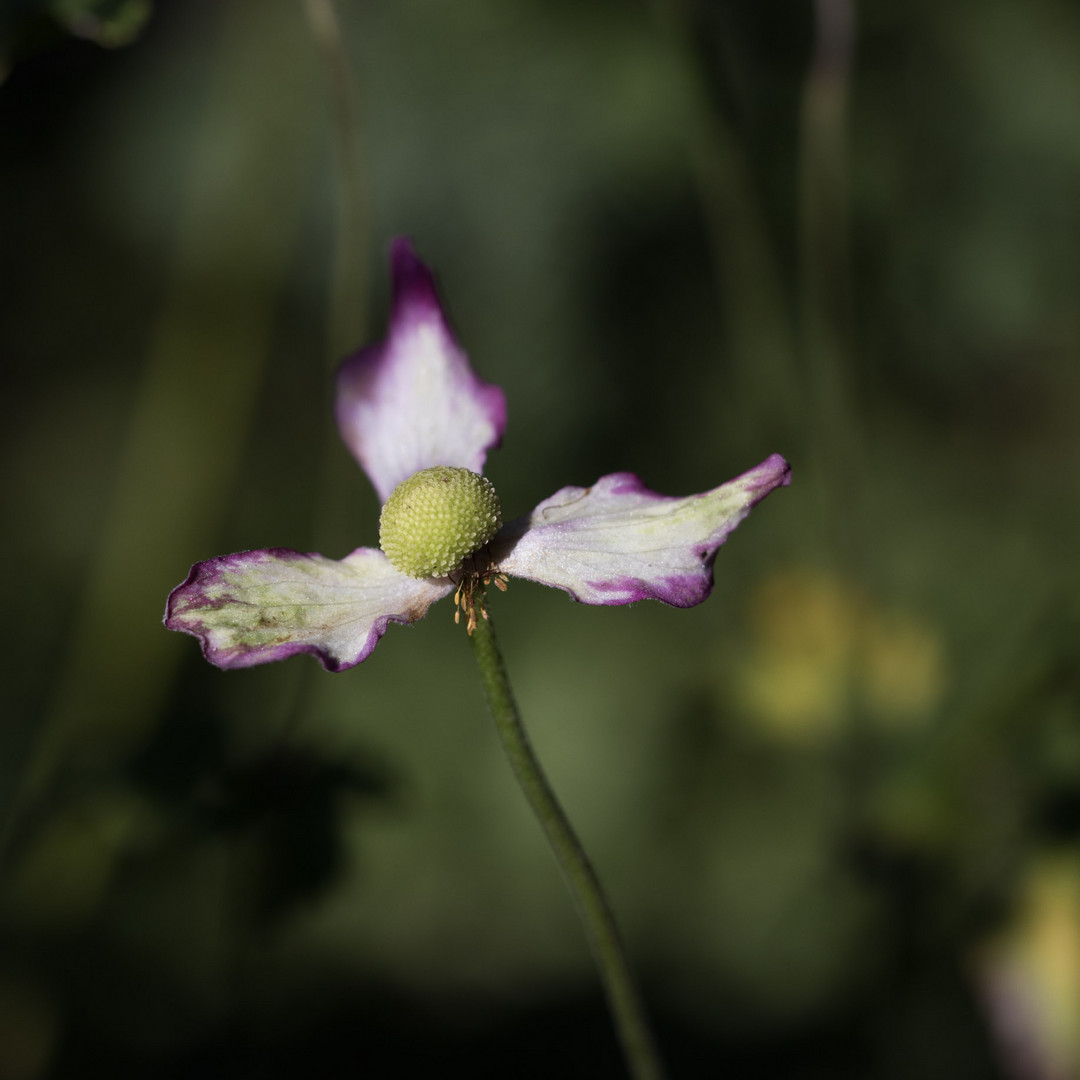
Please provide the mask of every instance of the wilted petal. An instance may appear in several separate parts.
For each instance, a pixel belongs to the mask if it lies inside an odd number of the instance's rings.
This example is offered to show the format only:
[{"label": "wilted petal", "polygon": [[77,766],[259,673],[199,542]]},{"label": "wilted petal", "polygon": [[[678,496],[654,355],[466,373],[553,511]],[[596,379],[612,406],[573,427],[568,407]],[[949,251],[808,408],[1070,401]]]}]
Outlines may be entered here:
[{"label": "wilted petal", "polygon": [[790,466],[780,455],[773,455],[754,469],[707,493],[680,498],[667,497],[651,492],[631,472],[606,475],[589,488],[566,487],[541,504],[530,515],[510,523],[491,545],[495,563],[502,572],[566,590],[575,599],[589,604],[616,605],[652,598],[679,607],[690,607],[707,598],[712,586],[712,565],[716,550],[756,503],[777,487],[790,483]]},{"label": "wilted petal", "polygon": [[284,549],[257,550],[217,558],[194,565],[186,581],[171,592],[167,604],[165,626],[200,638],[205,657],[220,668],[236,668],[280,660],[299,653],[315,654],[326,669],[337,672],[358,664],[370,654],[390,622],[409,623],[423,617],[431,603],[448,594],[455,586],[436,580],[415,580],[395,570],[380,550],[360,548],[341,561]]},{"label": "wilted petal", "polygon": [[387,337],[380,344],[364,349],[341,365],[337,384],[336,418],[342,438],[367,473],[383,503],[399,483],[420,470],[436,465],[451,465],[481,472],[488,450],[499,444],[506,422],[505,396],[500,388],[478,379],[453,335],[441,306],[430,270],[416,256],[409,239],[397,239],[391,249],[394,300]]}]

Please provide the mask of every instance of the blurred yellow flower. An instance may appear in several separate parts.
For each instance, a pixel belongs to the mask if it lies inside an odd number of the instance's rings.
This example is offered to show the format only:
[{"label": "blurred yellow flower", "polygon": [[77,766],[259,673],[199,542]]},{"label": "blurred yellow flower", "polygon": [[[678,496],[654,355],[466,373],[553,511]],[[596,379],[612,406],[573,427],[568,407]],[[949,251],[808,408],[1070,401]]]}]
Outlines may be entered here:
[{"label": "blurred yellow flower", "polygon": [[1022,887],[1018,907],[1011,923],[980,951],[976,963],[980,987],[1008,1067],[1017,1078],[1038,1077],[1047,1080],[1076,1080],[1080,1075],[1080,857],[1073,852],[1059,855],[1041,854],[1031,866]]},{"label": "blurred yellow flower", "polygon": [[761,725],[779,736],[811,739],[837,730],[852,704],[860,704],[874,720],[884,724],[909,724],[927,716],[941,698],[945,681],[944,644],[935,627],[909,613],[879,609],[847,582],[823,573],[790,569],[771,574],[752,595],[750,615],[755,632],[750,654],[737,676],[738,693],[745,708]]}]

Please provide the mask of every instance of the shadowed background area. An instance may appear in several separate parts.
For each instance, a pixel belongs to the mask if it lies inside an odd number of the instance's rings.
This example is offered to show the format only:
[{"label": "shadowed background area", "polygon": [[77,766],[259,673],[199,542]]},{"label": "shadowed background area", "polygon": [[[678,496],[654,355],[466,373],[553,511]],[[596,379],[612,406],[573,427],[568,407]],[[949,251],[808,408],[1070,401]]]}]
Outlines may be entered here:
[{"label": "shadowed background area", "polygon": [[378,500],[332,429],[332,371],[344,354],[382,335],[388,304],[387,241],[407,233],[438,274],[452,319],[479,375],[507,390],[508,435],[486,469],[511,517],[563,487],[628,469],[673,496],[708,489],[780,451],[793,463],[793,485],[760,505],[718,554],[714,595],[698,608],[590,608],[523,581],[491,600],[512,680],[536,745],[610,892],[674,1077],[1065,1080],[1080,1076],[1080,202],[1080,11],[1066,0],[573,3],[532,0],[353,2],[318,0],[23,0],[0,8],[0,331],[5,579],[0,744],[0,1078],[337,1076],[618,1077],[623,1070],[575,911],[497,746],[467,645],[446,602],[413,628],[392,627],[368,662],[337,676],[308,659],[224,674],[159,625],[166,595],[197,559],[271,545],[340,556],[377,539]]}]

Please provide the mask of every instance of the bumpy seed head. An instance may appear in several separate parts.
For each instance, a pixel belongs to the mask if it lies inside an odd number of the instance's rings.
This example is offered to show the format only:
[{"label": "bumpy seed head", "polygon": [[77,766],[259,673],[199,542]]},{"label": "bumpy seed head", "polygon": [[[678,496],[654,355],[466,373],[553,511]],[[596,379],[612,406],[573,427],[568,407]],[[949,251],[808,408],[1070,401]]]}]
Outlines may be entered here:
[{"label": "bumpy seed head", "polygon": [[464,559],[491,539],[502,525],[500,503],[493,487],[487,479],[464,468],[436,466],[421,471],[403,481],[395,488],[383,508],[380,520],[380,546],[396,569],[414,578],[445,576],[460,567]]}]

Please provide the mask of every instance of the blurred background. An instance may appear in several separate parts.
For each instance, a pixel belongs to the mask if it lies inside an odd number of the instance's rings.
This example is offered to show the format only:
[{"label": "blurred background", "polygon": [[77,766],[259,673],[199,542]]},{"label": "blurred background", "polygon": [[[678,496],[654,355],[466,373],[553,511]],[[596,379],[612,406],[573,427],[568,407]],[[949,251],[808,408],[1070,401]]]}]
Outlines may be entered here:
[{"label": "blurred background", "polygon": [[674,1077],[1071,1079],[1080,1076],[1080,12],[1070,0],[775,0],[359,2],[302,0],[6,0],[0,19],[0,332],[5,566],[0,743],[0,1078],[366,1076],[617,1077],[623,1070],[574,908],[500,753],[464,637],[444,603],[413,628],[392,627],[370,660],[344,675],[325,674],[311,658],[224,674],[160,625],[166,595],[195,561],[241,549],[280,545],[338,556],[377,539],[378,501],[332,429],[331,374],[339,358],[384,332],[389,238],[408,233],[439,274],[450,313],[479,374],[507,389],[510,427],[487,468],[511,517],[565,486],[625,468],[668,495],[706,490],[780,451],[793,463],[793,485],[762,503],[718,555],[714,596],[698,608],[590,608],[523,581],[491,602],[526,723],[609,889]]}]

